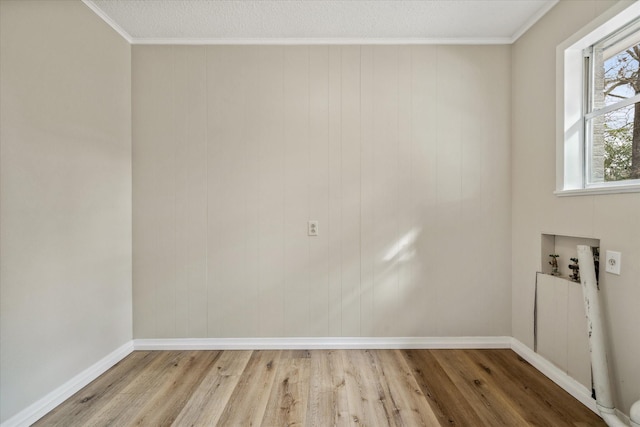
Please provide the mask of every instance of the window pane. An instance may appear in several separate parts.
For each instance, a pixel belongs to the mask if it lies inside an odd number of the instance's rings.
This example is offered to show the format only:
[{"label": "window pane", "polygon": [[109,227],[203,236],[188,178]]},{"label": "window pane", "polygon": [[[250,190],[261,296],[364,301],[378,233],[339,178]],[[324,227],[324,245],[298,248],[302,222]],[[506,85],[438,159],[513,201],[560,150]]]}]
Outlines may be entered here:
[{"label": "window pane", "polygon": [[640,113],[640,102],[620,108],[593,118],[587,122],[587,131],[591,136],[588,159],[590,159],[589,178],[590,183],[617,181],[640,178],[638,174],[640,167],[637,163],[633,165],[633,153],[634,141],[636,146],[640,148],[640,132],[636,131],[634,136],[634,129],[638,127],[639,121],[635,119]]},{"label": "window pane", "polygon": [[[625,49],[615,52],[610,52],[604,51],[604,78],[603,93],[600,98],[604,100],[604,105],[610,105],[640,93],[639,68],[640,44],[636,44]],[[612,55],[607,58],[608,53]]]}]

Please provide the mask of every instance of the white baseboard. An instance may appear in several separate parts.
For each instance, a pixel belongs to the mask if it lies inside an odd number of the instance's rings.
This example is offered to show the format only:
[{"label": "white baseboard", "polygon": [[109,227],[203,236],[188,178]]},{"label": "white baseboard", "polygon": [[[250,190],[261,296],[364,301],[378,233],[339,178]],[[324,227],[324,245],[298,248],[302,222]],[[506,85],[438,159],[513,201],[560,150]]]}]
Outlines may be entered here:
[{"label": "white baseboard", "polygon": [[[365,337],[307,338],[216,338],[194,339],[136,339],[125,344],[31,405],[1,424],[0,427],[19,427],[31,425],[135,350],[254,350],[277,349],[463,349],[479,349],[504,348],[511,349],[559,386],[598,415],[597,408],[589,390],[556,366],[513,337],[497,337]],[[618,416],[629,423],[629,418],[616,409]]]},{"label": "white baseboard", "polygon": [[91,366],[69,380],[62,385],[27,407],[1,424],[0,427],[27,427],[34,423],[67,399],[101,375],[132,352],[134,349],[132,341],[129,341]]},{"label": "white baseboard", "polygon": [[598,414],[596,402],[591,396],[591,391],[584,386],[555,365],[543,357],[515,338],[511,338],[511,349],[532,365],[534,367],[575,398],[594,412]]},{"label": "white baseboard", "polygon": [[[595,413],[600,416],[595,400],[591,396],[591,391],[584,386],[555,365],[543,357],[515,338],[511,338],[511,349],[559,386]],[[618,418],[630,425],[630,420],[628,416],[616,408],[615,410]]]},{"label": "white baseboard", "polygon": [[140,339],[130,341],[114,351],[96,363],[1,424],[0,427],[25,427],[31,425],[135,350],[251,350],[274,349],[395,349],[399,348],[414,349],[455,349],[510,348],[511,337],[364,337],[356,337],[317,338],[217,338],[195,339]]},{"label": "white baseboard", "polygon": [[269,338],[214,338],[192,339],[137,339],[133,341],[134,350],[255,350],[278,349],[416,349],[473,349],[496,348],[510,348],[511,337],[496,337],[357,337]]}]

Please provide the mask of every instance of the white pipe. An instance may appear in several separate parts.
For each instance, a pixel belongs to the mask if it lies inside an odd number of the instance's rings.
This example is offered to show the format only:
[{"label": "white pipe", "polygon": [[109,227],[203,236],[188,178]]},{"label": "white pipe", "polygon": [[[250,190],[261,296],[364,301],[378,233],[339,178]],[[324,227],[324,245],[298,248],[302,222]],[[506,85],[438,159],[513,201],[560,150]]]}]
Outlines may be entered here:
[{"label": "white pipe", "polygon": [[[611,391],[606,353],[606,344],[596,278],[592,251],[590,246],[578,245],[577,250],[580,269],[580,275],[586,311],[593,380],[596,397],[596,406],[606,424],[611,427],[624,427],[628,425],[617,417]],[[630,413],[632,427],[640,427],[640,400],[632,406]]]}]

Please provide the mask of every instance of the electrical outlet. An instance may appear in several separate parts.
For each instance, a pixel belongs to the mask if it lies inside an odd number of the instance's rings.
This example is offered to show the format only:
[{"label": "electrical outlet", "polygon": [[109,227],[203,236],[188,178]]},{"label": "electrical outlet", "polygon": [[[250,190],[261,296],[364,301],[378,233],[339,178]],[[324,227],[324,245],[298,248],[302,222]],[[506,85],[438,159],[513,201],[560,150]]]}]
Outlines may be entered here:
[{"label": "electrical outlet", "polygon": [[318,221],[316,220],[311,220],[313,221],[308,221],[308,236],[318,236]]},{"label": "electrical outlet", "polygon": [[606,255],[605,266],[606,272],[618,275],[620,275],[621,267],[621,253],[619,252],[606,250]]}]

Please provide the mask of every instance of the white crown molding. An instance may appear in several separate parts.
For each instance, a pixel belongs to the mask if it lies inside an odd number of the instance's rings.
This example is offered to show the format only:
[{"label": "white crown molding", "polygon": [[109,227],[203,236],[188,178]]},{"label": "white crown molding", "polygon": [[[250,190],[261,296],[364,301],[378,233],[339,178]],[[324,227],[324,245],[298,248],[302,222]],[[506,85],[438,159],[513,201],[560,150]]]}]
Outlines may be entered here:
[{"label": "white crown molding", "polygon": [[134,38],[129,42],[134,45],[503,45],[512,43],[512,38],[236,38],[232,39],[218,38],[214,39],[198,38]]},{"label": "white crown molding", "polygon": [[192,339],[134,339],[134,350],[256,350],[279,349],[304,349],[308,350],[317,349],[469,349],[510,348],[510,337],[339,337],[315,338],[214,338]]},{"label": "white crown molding", "polygon": [[35,402],[1,424],[0,427],[24,427],[29,426],[34,423],[45,415],[105,372],[127,356],[134,350],[133,341],[128,342],[98,361],[94,364]]},{"label": "white crown molding", "polygon": [[132,37],[119,25],[114,21],[90,0],[82,0],[82,2],[101,18],[101,19],[111,27],[130,44],[132,44]]},{"label": "white crown molding", "polygon": [[551,3],[547,4],[542,8],[527,21],[521,28],[517,30],[511,38],[509,44],[515,43],[521,36],[525,33],[536,23],[548,12],[554,7],[555,7],[560,0],[555,0]]},{"label": "white crown molding", "polygon": [[551,3],[547,4],[534,15],[510,37],[474,38],[137,38],[133,37],[98,7],[92,0],[83,0],[81,1],[132,45],[508,45],[513,43],[537,22],[544,15],[560,1],[555,0]]}]

